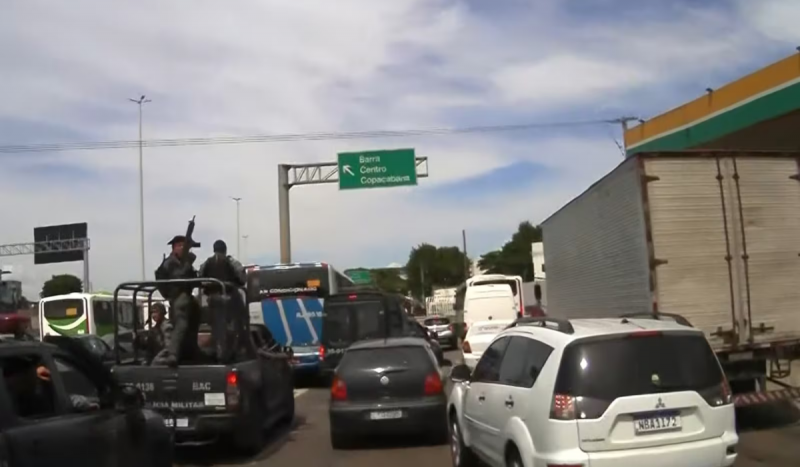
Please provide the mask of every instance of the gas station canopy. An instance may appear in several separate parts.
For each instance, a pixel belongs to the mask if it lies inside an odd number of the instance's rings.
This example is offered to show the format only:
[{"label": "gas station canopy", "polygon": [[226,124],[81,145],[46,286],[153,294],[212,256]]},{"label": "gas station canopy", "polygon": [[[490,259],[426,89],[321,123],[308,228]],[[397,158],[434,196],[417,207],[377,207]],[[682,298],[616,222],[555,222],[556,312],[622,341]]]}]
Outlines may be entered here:
[{"label": "gas station canopy", "polygon": [[764,150],[800,150],[800,65],[800,54],[795,54],[708,93],[690,102],[644,122],[626,131],[624,137],[628,157],[640,152],[699,149]]}]

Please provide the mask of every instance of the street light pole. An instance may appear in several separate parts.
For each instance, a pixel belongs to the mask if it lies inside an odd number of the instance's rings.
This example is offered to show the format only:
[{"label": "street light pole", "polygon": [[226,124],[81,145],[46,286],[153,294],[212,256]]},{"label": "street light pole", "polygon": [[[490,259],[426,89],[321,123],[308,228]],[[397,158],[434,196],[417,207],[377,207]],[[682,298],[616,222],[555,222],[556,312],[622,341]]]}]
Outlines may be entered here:
[{"label": "street light pole", "polygon": [[144,224],[144,215],[143,174],[143,148],[142,125],[142,108],[143,104],[152,102],[143,95],[138,99],[128,99],[132,102],[138,104],[139,116],[139,158],[138,162],[139,174],[139,198],[140,244],[141,266],[141,279],[146,281],[145,264],[145,247]]},{"label": "street light pole", "polygon": [[230,198],[236,202],[236,223],[237,231],[236,229],[237,247],[237,258],[241,260],[241,255],[240,242],[241,238],[240,231],[240,201],[243,199],[240,197],[232,197]]}]

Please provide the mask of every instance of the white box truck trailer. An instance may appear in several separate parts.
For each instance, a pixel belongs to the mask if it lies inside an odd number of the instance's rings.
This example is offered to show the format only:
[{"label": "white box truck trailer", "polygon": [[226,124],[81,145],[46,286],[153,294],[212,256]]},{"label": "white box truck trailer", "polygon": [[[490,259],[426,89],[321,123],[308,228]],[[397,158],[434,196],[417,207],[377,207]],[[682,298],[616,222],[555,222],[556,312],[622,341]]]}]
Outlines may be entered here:
[{"label": "white box truck trailer", "polygon": [[735,395],[733,400],[740,406],[800,397],[800,390],[786,383],[794,359],[800,358],[800,153],[695,151],[640,154],[632,156],[542,223],[548,292],[548,313],[557,317],[584,318],[647,314],[662,319],[682,318],[703,331],[719,357]]}]

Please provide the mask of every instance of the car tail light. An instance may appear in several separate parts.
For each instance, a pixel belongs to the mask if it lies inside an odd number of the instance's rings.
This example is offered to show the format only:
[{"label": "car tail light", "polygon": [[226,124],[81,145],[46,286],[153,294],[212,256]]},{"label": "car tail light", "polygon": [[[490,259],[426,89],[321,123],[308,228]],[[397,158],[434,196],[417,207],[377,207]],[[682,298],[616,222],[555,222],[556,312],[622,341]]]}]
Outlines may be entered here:
[{"label": "car tail light", "polygon": [[700,394],[712,408],[730,404],[732,403],[732,395],[731,390],[726,380],[724,379],[719,385],[704,391],[699,391]]},{"label": "car tail light", "polygon": [[352,295],[348,295],[348,299],[351,300],[355,300],[357,299],[357,295],[355,294],[350,294]]},{"label": "car tail light", "polygon": [[468,341],[464,341],[462,344],[462,352],[465,353],[472,353],[471,347]]},{"label": "car tail light", "polygon": [[238,407],[240,398],[240,392],[238,384],[238,374],[234,371],[230,371],[226,377],[226,399],[227,403],[230,408],[234,408]]},{"label": "car tail light", "polygon": [[324,360],[325,356],[325,347],[321,345],[319,348],[319,358],[320,360]]},{"label": "car tail light", "polygon": [[424,389],[425,395],[438,395],[443,393],[443,387],[441,378],[438,372],[435,372],[428,375],[425,380],[424,385]]},{"label": "car tail light", "polygon": [[575,398],[571,396],[562,394],[554,394],[551,406],[550,418],[557,420],[575,420]]},{"label": "car tail light", "polygon": [[335,376],[332,382],[331,389],[331,396],[332,400],[337,401],[343,401],[347,399],[347,391],[346,384],[340,378]]}]

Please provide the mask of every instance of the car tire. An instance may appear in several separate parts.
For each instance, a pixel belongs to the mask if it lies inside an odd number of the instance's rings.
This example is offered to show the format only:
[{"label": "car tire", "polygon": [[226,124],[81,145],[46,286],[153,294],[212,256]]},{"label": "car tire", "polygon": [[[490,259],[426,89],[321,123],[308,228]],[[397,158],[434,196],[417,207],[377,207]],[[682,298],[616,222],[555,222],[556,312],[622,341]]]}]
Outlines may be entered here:
[{"label": "car tire", "polygon": [[342,450],[350,448],[352,445],[352,439],[348,436],[340,432],[334,431],[332,430],[330,433],[330,437],[331,445],[334,450]]},{"label": "car tire", "polygon": [[295,416],[295,406],[294,389],[290,388],[289,400],[287,401],[288,407],[286,412],[282,418],[281,421],[286,424],[290,426],[293,421]]},{"label": "car tire", "polygon": [[265,432],[263,424],[262,426],[263,419],[261,411],[258,407],[253,407],[245,398],[242,410],[244,414],[250,414],[248,423],[234,434],[233,443],[236,450],[244,455],[249,456],[258,454],[264,446],[265,438]]},{"label": "car tire", "polygon": [[508,451],[506,454],[506,467],[524,467],[521,457],[516,447],[508,447]]},{"label": "car tire", "polygon": [[469,447],[464,444],[459,423],[454,413],[450,418],[449,423],[449,444],[452,462],[453,467],[477,467],[479,464],[477,458]]}]

